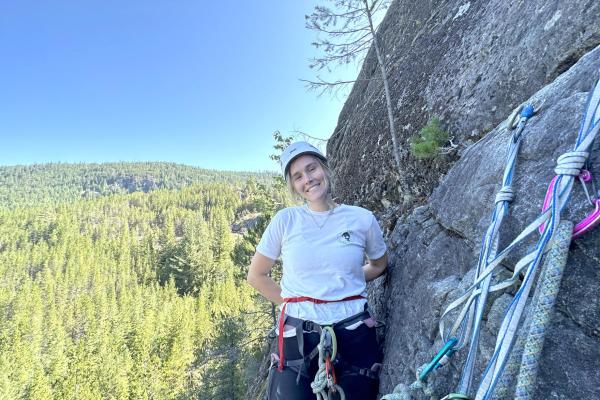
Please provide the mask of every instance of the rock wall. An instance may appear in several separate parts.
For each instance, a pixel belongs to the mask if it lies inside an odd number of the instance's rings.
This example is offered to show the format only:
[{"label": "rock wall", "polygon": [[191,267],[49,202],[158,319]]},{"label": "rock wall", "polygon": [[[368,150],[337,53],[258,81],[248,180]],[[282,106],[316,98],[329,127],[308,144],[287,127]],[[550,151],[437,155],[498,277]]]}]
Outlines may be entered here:
[{"label": "rock wall", "polygon": [[[327,149],[338,180],[337,194],[341,201],[362,205],[377,211],[388,233],[392,265],[387,275],[370,287],[371,305],[387,324],[382,336],[386,358],[379,391],[390,393],[396,384],[413,382],[416,368],[429,361],[442,344],[437,327],[442,310],[472,282],[481,239],[489,222],[495,195],[500,186],[510,134],[506,129],[506,118],[520,104],[530,100],[543,105],[541,112],[529,122],[518,159],[514,184],[515,199],[501,232],[503,246],[536,217],[557,157],[574,144],[588,91],[600,76],[600,2],[594,1],[394,1],[379,30],[390,74],[402,166],[399,172],[394,166],[381,81],[374,80],[379,72],[372,56],[368,58],[346,103]],[[600,284],[600,228],[573,243],[552,326],[545,345],[535,399],[600,399],[600,301],[597,295]],[[439,116],[458,146],[456,150],[431,161],[417,161],[409,153],[408,140],[433,116]],[[492,353],[497,329],[505,306],[512,297],[512,291],[491,298],[492,305],[485,319],[475,377],[479,377]],[[434,387],[441,397],[453,390],[458,381],[466,350],[457,354],[450,365],[439,371]],[[566,218],[577,219],[587,210],[580,185],[576,184]],[[509,271],[536,238],[531,238],[517,253],[506,259],[502,266]],[[592,159],[595,172],[600,178],[600,153],[597,148]]]},{"label": "rock wall", "polygon": [[[397,224],[390,238],[393,265],[382,288],[373,296],[383,296],[383,306],[377,311],[387,317],[385,344],[385,365],[381,383],[381,392],[390,392],[397,383],[412,383],[416,368],[429,361],[443,345],[439,336],[438,323],[441,312],[472,283],[482,235],[489,225],[496,192],[500,189],[506,154],[511,134],[504,121],[477,144],[467,149],[434,192],[426,205],[418,208],[403,223]],[[597,293],[600,283],[600,229],[573,242],[553,322],[545,345],[536,399],[600,399],[600,302]],[[584,57],[573,67],[527,101],[539,102],[545,100],[542,110],[528,123],[518,159],[513,187],[516,196],[501,231],[503,245],[515,238],[522,229],[536,218],[549,181],[552,177],[556,158],[573,147],[589,89],[600,76],[600,46]],[[496,334],[505,308],[513,295],[509,293],[493,297],[491,311],[486,315],[480,345],[480,359],[475,377],[480,376],[493,351]],[[458,381],[466,350],[456,354],[452,366],[440,371],[435,387],[442,395],[452,391]],[[562,216],[574,221],[591,211],[580,184],[575,184],[568,211]],[[504,266],[508,272],[539,237],[536,233],[516,254],[506,260]],[[592,160],[596,168],[600,168],[600,149],[596,147]]]},{"label": "rock wall", "polygon": [[339,197],[346,202],[365,205],[386,214],[387,223],[392,226],[395,218],[424,203],[457,155],[452,154],[427,162],[417,162],[409,153],[409,138],[414,135],[434,116],[441,117],[444,126],[460,149],[466,148],[489,132],[519,104],[570,67],[584,54],[600,43],[600,1],[549,1],[545,0],[513,1],[496,0],[482,1],[422,1],[393,1],[379,29],[380,37],[389,73],[402,166],[401,172],[394,167],[382,82],[372,49],[340,115],[337,127],[328,144],[328,154],[333,155],[331,163],[339,178]]}]

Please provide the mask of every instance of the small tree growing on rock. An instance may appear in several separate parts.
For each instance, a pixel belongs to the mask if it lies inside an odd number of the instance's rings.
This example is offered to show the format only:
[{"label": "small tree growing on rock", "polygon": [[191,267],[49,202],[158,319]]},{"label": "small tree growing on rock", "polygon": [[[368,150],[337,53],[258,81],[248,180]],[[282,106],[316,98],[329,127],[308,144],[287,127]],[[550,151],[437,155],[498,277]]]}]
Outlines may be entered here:
[{"label": "small tree growing on rock", "polygon": [[[374,49],[384,88],[391,139],[396,167],[400,172],[400,163],[389,83],[383,52],[377,34],[379,15],[384,13],[392,0],[330,0],[334,7],[316,6],[313,13],[306,16],[306,25],[308,29],[317,31],[318,37],[313,44],[316,48],[324,51],[322,57],[314,58],[309,66],[318,70],[327,69],[333,64],[347,64],[365,56],[372,45]],[[339,81],[329,82],[317,76],[317,81],[304,80],[312,90],[320,90],[321,94],[327,91],[354,83],[356,81]]]},{"label": "small tree growing on rock", "polygon": [[441,129],[439,118],[433,117],[419,132],[419,133],[411,138],[410,144],[411,154],[418,159],[422,160],[425,159],[432,159],[438,156],[444,144],[449,141],[449,135]]}]

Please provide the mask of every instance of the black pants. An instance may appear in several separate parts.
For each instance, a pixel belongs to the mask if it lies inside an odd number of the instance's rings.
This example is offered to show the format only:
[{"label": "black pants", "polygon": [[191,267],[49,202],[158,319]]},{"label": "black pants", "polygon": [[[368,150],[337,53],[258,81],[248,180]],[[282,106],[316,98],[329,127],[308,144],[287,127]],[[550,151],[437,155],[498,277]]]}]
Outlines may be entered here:
[{"label": "black pants", "polygon": [[[373,364],[381,362],[381,357],[376,338],[375,329],[363,324],[353,330],[343,328],[335,330],[341,363],[334,366],[338,385],[344,390],[347,400],[375,400],[378,393],[378,380],[357,373],[350,365],[360,368],[371,368]],[[310,364],[307,372],[305,368],[298,381],[298,368],[284,367],[283,371],[278,371],[276,362],[271,368],[267,388],[267,400],[314,400],[315,396],[310,386],[318,369],[318,357],[315,357]],[[297,338],[295,337],[284,338],[284,356],[286,360],[302,359],[298,349]],[[304,342],[305,354],[309,354],[318,344],[320,336],[315,332],[304,332]]]}]

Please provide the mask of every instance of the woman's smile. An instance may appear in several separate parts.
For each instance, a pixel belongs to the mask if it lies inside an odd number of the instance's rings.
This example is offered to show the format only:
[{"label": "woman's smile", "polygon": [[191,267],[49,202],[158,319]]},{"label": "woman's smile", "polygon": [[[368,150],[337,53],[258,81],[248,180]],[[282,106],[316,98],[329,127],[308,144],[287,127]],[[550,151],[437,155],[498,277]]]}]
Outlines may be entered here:
[{"label": "woman's smile", "polygon": [[310,186],[309,187],[307,190],[307,192],[313,190],[311,189],[318,188],[320,185],[320,183],[316,183],[318,184],[314,184]]}]

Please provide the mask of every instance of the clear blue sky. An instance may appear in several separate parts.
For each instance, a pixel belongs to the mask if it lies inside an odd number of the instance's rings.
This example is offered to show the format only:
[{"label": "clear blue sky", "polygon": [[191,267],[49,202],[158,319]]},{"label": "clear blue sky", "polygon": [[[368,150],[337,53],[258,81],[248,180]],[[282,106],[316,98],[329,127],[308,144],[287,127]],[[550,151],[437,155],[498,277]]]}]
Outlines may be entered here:
[{"label": "clear blue sky", "polygon": [[[316,34],[304,28],[304,17],[318,1],[278,0],[247,1],[157,0],[60,0],[2,0],[0,7],[0,164],[7,165],[55,162],[170,161],[208,168],[232,170],[273,170],[278,167],[267,157],[272,151],[272,132],[279,129],[285,134],[293,130],[301,130],[319,137],[330,137],[344,100],[308,93],[299,78],[312,78],[316,73],[308,68],[308,59],[317,52],[310,44]],[[332,77],[353,78],[357,73],[356,67],[336,71]]]}]

